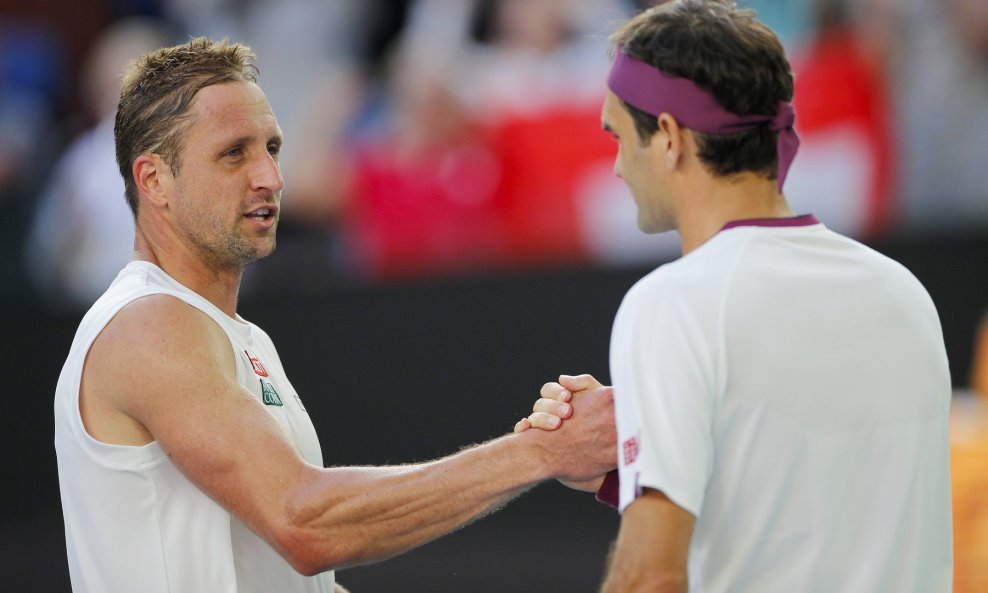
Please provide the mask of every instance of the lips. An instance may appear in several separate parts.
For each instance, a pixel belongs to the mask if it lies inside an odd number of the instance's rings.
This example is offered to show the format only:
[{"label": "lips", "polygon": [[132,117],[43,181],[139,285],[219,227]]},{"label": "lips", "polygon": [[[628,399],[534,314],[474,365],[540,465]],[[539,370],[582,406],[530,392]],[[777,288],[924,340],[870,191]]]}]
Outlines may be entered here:
[{"label": "lips", "polygon": [[278,210],[277,206],[261,206],[254,209],[245,214],[245,217],[261,220],[266,220],[272,218],[276,215]]}]

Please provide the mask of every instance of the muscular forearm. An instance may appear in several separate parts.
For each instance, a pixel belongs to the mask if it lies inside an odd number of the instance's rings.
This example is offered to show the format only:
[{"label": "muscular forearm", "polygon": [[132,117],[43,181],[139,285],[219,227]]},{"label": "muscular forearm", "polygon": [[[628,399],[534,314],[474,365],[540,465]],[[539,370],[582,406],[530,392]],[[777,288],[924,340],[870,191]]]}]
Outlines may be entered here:
[{"label": "muscular forearm", "polygon": [[510,435],[433,462],[399,467],[306,469],[293,494],[289,508],[290,526],[280,540],[298,570],[307,573],[381,560],[425,543],[493,510],[537,483],[553,475],[547,451],[539,445],[541,437],[533,433],[529,435]]}]

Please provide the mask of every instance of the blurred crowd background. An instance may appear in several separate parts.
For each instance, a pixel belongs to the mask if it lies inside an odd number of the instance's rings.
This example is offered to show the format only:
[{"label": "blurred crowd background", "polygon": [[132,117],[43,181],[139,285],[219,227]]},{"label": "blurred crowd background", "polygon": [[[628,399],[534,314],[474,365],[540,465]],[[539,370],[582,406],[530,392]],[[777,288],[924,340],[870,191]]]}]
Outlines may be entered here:
[{"label": "blurred crowd background", "polygon": [[[261,267],[303,291],[316,283],[375,283],[490,273],[528,267],[625,264],[674,258],[678,248],[676,236],[644,237],[634,231],[634,207],[621,182],[611,174],[615,146],[599,129],[599,111],[609,59],[607,36],[617,22],[651,2],[635,0],[0,0],[0,207],[5,223],[2,299],[42,299],[51,307],[84,309],[100,294],[129,256],[132,231],[113,154],[112,123],[120,72],[128,60],[148,49],[202,35],[246,42],[258,52],[262,84],[286,134],[281,252]],[[988,230],[988,2],[973,0],[741,0],[780,34],[796,71],[797,128],[804,142],[785,190],[798,212],[813,212],[830,227],[865,240],[896,234],[949,233]],[[245,294],[264,282],[248,280]]]},{"label": "blurred crowd background", "polygon": [[[384,287],[552,270],[645,268],[678,257],[676,234],[648,237],[636,232],[634,205],[622,183],[611,174],[616,145],[600,130],[599,111],[608,65],[608,35],[623,18],[653,3],[646,0],[0,0],[0,216],[8,226],[0,236],[0,303],[9,311],[25,305],[57,315],[79,316],[131,257],[133,226],[114,156],[112,128],[120,75],[127,61],[150,49],[202,35],[247,43],[259,54],[260,80],[286,136],[282,165],[286,181],[278,251],[249,270],[242,295],[246,301],[280,295],[318,295],[332,287]],[[966,237],[981,247],[988,232],[988,3],[984,0],[742,0],[780,35],[796,72],[797,129],[803,144],[784,189],[794,208],[868,244],[937,245],[938,238]],[[988,591],[988,421],[977,393],[988,394],[988,329],[982,329],[969,366],[955,381],[963,394],[954,438],[959,590]],[[983,284],[988,261],[975,261],[955,277],[959,285]]]}]

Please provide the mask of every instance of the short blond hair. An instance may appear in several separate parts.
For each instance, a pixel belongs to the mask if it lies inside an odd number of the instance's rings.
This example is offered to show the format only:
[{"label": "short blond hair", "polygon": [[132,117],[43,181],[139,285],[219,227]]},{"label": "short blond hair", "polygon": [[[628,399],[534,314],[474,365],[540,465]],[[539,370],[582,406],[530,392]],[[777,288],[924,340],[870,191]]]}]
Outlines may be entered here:
[{"label": "short blond hair", "polygon": [[160,155],[176,174],[181,166],[179,158],[183,135],[189,123],[189,109],[198,92],[208,86],[232,81],[256,82],[259,74],[254,53],[249,47],[226,40],[215,42],[205,37],[198,37],[180,45],[157,49],[133,61],[124,75],[115,121],[114,132],[117,162],[125,183],[125,197],[136,218],[139,202],[136,184],[132,171],[133,161],[142,154],[153,153]]}]

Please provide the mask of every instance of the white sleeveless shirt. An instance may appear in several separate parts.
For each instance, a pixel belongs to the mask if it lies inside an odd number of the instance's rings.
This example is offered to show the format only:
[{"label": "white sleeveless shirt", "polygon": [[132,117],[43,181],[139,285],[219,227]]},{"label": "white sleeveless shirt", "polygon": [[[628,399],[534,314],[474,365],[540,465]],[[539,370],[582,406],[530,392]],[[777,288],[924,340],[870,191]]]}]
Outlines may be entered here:
[{"label": "white sleeveless shirt", "polygon": [[226,332],[236,357],[238,382],[264,404],[309,464],[323,466],[320,445],[309,417],[288,379],[269,335],[249,322],[231,318],[149,262],[135,261],[126,266],[81,321],[57,384],[54,404],[56,452],[71,582],[74,593],[269,593],[276,592],[333,593],[334,572],[307,578],[299,574],[263,540],[189,481],[172,463],[156,441],[140,447],[105,444],[94,439],[86,431],[79,412],[79,393],[84,363],[92,343],[118,311],[132,301],[155,293],[174,296],[209,315]]}]

